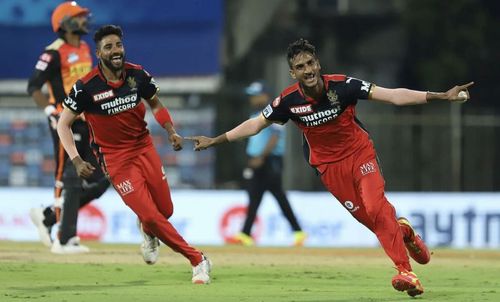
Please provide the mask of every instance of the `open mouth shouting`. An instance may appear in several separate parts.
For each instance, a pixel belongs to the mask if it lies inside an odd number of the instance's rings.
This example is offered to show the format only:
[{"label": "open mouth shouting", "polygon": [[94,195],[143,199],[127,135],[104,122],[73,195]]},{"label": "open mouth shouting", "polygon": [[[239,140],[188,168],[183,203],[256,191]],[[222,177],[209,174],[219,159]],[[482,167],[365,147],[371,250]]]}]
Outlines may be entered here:
[{"label": "open mouth shouting", "polygon": [[123,63],[123,54],[114,54],[116,55],[112,55],[110,59],[111,63],[115,66],[121,66]]},{"label": "open mouth shouting", "polygon": [[304,77],[304,82],[306,86],[313,86],[317,84],[317,77],[315,73],[311,73],[309,74],[305,74]]}]

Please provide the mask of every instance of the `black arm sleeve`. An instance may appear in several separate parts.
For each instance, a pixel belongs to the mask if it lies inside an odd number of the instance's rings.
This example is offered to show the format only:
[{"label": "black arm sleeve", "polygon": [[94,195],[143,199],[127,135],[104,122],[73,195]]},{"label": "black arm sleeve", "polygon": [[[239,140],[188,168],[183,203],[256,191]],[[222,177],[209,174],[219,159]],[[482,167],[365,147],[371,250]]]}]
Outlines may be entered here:
[{"label": "black arm sleeve", "polygon": [[274,122],[278,122],[280,124],[285,124],[289,119],[290,118],[289,111],[284,103],[285,103],[281,95],[275,99],[275,100],[265,107],[262,111],[263,116],[267,119]]},{"label": "black arm sleeve", "polygon": [[40,56],[35,66],[35,68],[28,82],[27,91],[29,95],[32,95],[33,91],[41,89],[46,82],[49,81],[58,75],[58,73],[60,77],[60,56],[58,51],[52,50],[45,50]]},{"label": "black arm sleeve", "polygon": [[353,103],[354,103],[359,99],[367,99],[369,98],[369,94],[372,84],[369,82],[354,78],[350,77],[346,80],[345,84],[345,88],[347,92],[347,98]]},{"label": "black arm sleeve", "polygon": [[91,101],[89,96],[85,89],[83,84],[81,80],[78,80],[73,86],[68,96],[63,100],[63,106],[74,112],[75,114],[79,114],[83,112],[87,109],[87,105]]},{"label": "black arm sleeve", "polygon": [[140,89],[141,97],[148,100],[152,98],[159,90],[159,88],[154,80],[154,79],[147,71],[143,70],[142,70],[143,75],[143,79],[141,83]]}]

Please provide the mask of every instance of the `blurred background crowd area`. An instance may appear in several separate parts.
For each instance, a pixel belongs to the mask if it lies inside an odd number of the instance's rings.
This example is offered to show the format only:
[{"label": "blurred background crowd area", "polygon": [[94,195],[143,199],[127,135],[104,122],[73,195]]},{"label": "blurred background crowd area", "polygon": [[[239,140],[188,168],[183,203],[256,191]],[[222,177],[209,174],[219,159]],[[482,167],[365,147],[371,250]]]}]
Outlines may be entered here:
[{"label": "blurred background crowd area", "polygon": [[[316,45],[323,72],[346,74],[387,88],[406,87],[414,89],[444,91],[453,85],[476,81],[471,90],[472,100],[464,105],[435,103],[424,106],[396,107],[364,101],[357,103],[358,116],[371,133],[380,158],[389,191],[499,191],[500,184],[500,119],[497,93],[500,61],[500,2],[495,0],[186,0],[114,1],[80,0],[79,4],[92,10],[92,29],[111,22],[123,27],[127,60],[142,65],[154,75],[161,88],[161,100],[171,109],[179,134],[186,136],[195,134],[216,135],[233,127],[248,117],[251,110],[242,89],[253,80],[262,79],[271,85],[275,94],[291,84],[285,54],[288,44],[303,36]],[[44,114],[27,95],[26,85],[39,55],[56,37],[50,26],[50,13],[62,1],[48,0],[0,0],[0,27],[2,67],[0,71],[0,186],[53,186],[52,144]],[[148,114],[149,127],[164,161],[171,186],[175,188],[240,188],[242,184],[241,172],[245,163],[244,141],[194,153],[189,142],[181,152],[173,152],[162,130]],[[318,177],[303,159],[300,134],[290,122],[287,131],[285,187],[295,190],[323,190]],[[83,38],[93,47],[91,34]]]}]

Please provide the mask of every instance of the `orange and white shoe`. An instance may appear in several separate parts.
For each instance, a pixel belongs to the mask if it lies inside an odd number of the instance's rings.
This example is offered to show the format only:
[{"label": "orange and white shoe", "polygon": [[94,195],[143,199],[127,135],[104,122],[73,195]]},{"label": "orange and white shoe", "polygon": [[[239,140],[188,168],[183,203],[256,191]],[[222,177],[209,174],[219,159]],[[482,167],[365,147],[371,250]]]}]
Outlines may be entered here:
[{"label": "orange and white shoe", "polygon": [[198,265],[193,267],[192,269],[193,273],[192,278],[192,283],[195,284],[209,284],[210,282],[210,274],[212,267],[212,263],[207,257],[203,255],[202,260]]},{"label": "orange and white shoe", "polygon": [[398,222],[401,228],[406,228],[403,232],[405,245],[409,253],[410,257],[414,259],[418,263],[423,264],[427,264],[430,260],[430,256],[431,256],[430,252],[425,243],[420,236],[416,233],[408,220],[403,217],[398,218]]},{"label": "orange and white shoe", "polygon": [[415,273],[400,267],[398,267],[398,273],[392,279],[392,285],[396,290],[401,291],[406,291],[409,296],[414,297],[420,295],[424,293],[424,289]]}]

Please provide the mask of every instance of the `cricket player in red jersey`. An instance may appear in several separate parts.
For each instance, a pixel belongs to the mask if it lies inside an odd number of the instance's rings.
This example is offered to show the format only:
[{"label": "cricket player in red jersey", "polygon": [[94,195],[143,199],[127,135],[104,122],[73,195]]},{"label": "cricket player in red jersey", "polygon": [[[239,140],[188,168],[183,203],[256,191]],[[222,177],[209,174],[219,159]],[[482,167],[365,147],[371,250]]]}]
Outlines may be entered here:
[{"label": "cricket player in red jersey", "polygon": [[[424,290],[417,276],[412,270],[407,252],[418,263],[425,264],[430,261],[430,253],[420,236],[416,234],[406,218],[396,218],[394,208],[385,197],[384,188],[384,180],[381,174],[373,144],[368,134],[355,115],[355,106],[358,99],[368,99],[398,105],[424,104],[434,100],[457,102],[466,101],[469,97],[467,90],[473,83],[455,87],[443,93],[437,93],[411,90],[402,88],[392,89],[380,87],[370,83],[343,75],[322,75],[320,63],[314,46],[304,39],[299,39],[288,47],[287,57],[290,69],[290,75],[298,82],[287,88],[270,104],[264,108],[261,115],[247,120],[231,130],[215,138],[196,136],[186,138],[194,141],[194,150],[202,150],[222,143],[235,141],[256,134],[273,123],[285,124],[290,118],[302,130],[304,141],[304,148],[306,159],[318,172],[324,185],[341,204],[360,222],[375,234],[386,253],[394,263],[398,272],[392,279],[392,285],[396,290],[405,291],[411,296],[421,295]],[[465,91],[467,96],[459,95],[460,91]]]},{"label": "cricket player in red jersey", "polygon": [[106,25],[97,30],[94,36],[96,47],[96,53],[99,63],[90,73],[76,82],[69,95],[64,101],[64,107],[57,129],[62,143],[80,176],[86,178],[96,169],[80,157],[76,148],[71,131],[71,125],[79,114],[83,113],[89,125],[91,136],[91,144],[100,165],[123,200],[137,215],[140,221],[140,229],[143,234],[144,241],[141,247],[145,263],[154,264],[158,256],[159,240],[188,259],[193,267],[192,283],[205,284],[210,282],[209,274],[211,267],[210,261],[199,251],[190,246],[182,237],[168,220],[173,213],[173,204],[161,160],[155,149],[144,119],[146,110],[143,100],[149,105],[157,121],[167,132],[173,148],[177,151],[182,149],[183,138],[177,134],[168,110],[162,105],[157,96],[158,88],[152,77],[141,66],[124,62],[125,52],[122,40],[123,33],[120,27],[113,25]]}]

